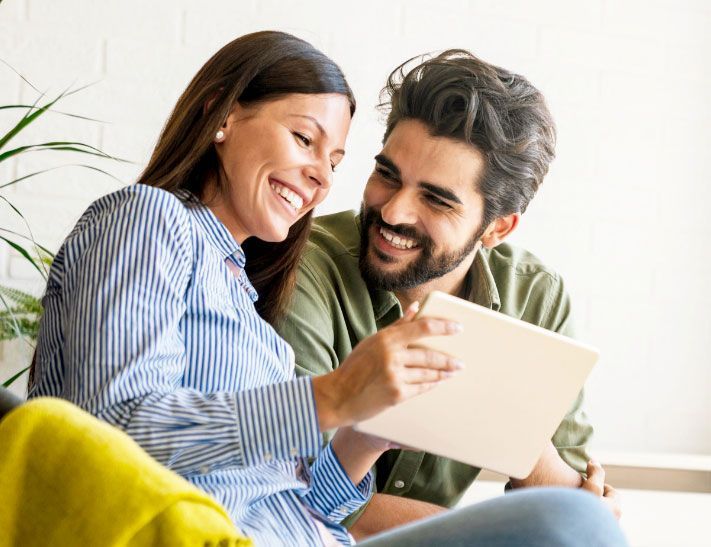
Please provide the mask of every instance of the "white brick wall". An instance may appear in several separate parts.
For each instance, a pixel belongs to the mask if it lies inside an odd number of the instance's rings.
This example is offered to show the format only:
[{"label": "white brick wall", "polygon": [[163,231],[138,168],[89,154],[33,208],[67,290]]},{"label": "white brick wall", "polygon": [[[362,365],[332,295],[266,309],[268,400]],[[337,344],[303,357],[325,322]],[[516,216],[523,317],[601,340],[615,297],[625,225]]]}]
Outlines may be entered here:
[{"label": "white brick wall", "polygon": [[[466,47],[488,60],[528,75],[547,95],[560,129],[558,159],[515,238],[564,273],[574,297],[582,338],[600,347],[603,357],[589,383],[589,407],[598,429],[597,446],[615,450],[711,453],[711,381],[709,324],[711,257],[710,187],[706,164],[711,141],[711,77],[704,61],[709,53],[710,5],[702,0],[475,1],[451,0],[445,9],[430,1],[280,2],[268,0],[192,2],[186,0],[81,2],[77,1],[4,0],[0,6],[0,55],[42,89],[55,94],[70,84],[99,83],[66,101],[61,108],[112,122],[102,126],[51,115],[27,137],[81,140],[138,163],[134,165],[102,165],[129,183],[146,160],[167,113],[195,70],[220,46],[240,34],[266,28],[283,29],[308,39],[342,64],[360,104],[349,140],[349,151],[323,213],[357,206],[383,130],[373,106],[386,76],[398,63],[421,52],[452,47]],[[25,212],[39,241],[55,248],[90,201],[118,186],[113,180],[75,168],[60,169],[3,194]],[[0,282],[40,289],[33,272],[3,247],[0,253]],[[36,94],[8,70],[0,66],[0,104],[34,100]],[[0,167],[0,181],[65,161],[59,154],[45,154]],[[0,375],[7,377],[19,359],[6,347]],[[7,112],[0,112],[0,129],[13,119]],[[17,221],[2,209],[2,223]]]}]

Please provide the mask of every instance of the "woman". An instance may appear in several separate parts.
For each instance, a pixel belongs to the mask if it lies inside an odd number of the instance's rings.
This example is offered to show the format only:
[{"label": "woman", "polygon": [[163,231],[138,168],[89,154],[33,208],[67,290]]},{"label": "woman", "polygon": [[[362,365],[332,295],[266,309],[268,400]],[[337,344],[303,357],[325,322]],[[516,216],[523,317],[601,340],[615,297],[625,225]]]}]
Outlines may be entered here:
[{"label": "woman", "polygon": [[[371,488],[370,467],[387,446],[344,427],[324,450],[320,432],[351,424],[430,387],[456,369],[457,364],[444,356],[407,348],[417,337],[452,332],[455,326],[441,321],[405,321],[363,343],[336,373],[315,380],[294,378],[292,351],[263,319],[276,320],[290,295],[298,258],[307,236],[312,210],[327,195],[336,165],[341,161],[355,100],[338,66],[303,40],[279,32],[263,32],[242,37],[224,47],[199,71],[179,100],[138,183],[98,200],[86,211],[57,254],[43,302],[46,309],[39,336],[33,395],[60,396],[127,432],[155,458],[216,497],[229,511],[237,525],[259,544],[313,544],[322,541],[350,542],[350,537],[338,522],[366,500]],[[248,263],[242,246],[250,237]]]}]

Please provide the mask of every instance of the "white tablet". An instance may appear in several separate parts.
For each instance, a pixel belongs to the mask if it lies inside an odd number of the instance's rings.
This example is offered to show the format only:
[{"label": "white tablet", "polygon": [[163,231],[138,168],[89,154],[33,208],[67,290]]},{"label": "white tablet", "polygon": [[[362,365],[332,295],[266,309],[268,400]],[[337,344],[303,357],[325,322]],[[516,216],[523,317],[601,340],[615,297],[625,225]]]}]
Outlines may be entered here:
[{"label": "white tablet", "polygon": [[432,292],[422,305],[418,316],[438,317],[458,321],[463,325],[463,331],[454,335],[424,338],[419,345],[442,351],[463,360],[466,368],[430,391],[406,401],[356,426],[358,430],[407,446],[521,479],[528,476],[567,412],[571,407],[598,357],[597,351],[574,340],[441,292]]}]

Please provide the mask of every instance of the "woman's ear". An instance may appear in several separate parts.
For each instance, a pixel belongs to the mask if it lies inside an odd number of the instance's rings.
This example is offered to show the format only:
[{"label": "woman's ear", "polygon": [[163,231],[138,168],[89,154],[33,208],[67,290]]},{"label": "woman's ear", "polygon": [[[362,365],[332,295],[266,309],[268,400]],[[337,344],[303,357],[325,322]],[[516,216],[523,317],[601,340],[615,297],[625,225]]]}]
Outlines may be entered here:
[{"label": "woman's ear", "polygon": [[520,219],[520,213],[512,213],[512,214],[497,218],[488,225],[481,238],[482,245],[487,248],[493,248],[501,243],[515,230],[519,223]]}]

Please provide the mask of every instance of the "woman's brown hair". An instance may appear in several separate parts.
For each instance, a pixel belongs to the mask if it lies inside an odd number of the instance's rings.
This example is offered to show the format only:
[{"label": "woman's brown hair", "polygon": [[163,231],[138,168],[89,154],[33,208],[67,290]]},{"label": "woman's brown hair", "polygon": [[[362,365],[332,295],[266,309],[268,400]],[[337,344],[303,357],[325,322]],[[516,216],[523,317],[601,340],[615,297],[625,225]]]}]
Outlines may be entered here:
[{"label": "woman's brown hair", "polygon": [[[161,133],[150,160],[137,182],[171,191],[186,189],[203,199],[206,182],[217,181],[219,191],[225,191],[227,182],[224,177],[213,142],[214,137],[237,102],[244,105],[266,101],[293,93],[306,94],[339,93],[349,98],[351,117],[355,111],[354,96],[340,68],[330,59],[307,42],[284,32],[264,31],[243,36],[224,46],[201,68],[182,94]],[[259,296],[256,306],[261,317],[275,325],[283,316],[293,291],[299,259],[308,237],[312,216],[310,212],[293,225],[284,241],[271,244],[253,237],[243,243],[246,259],[246,271]]]}]

